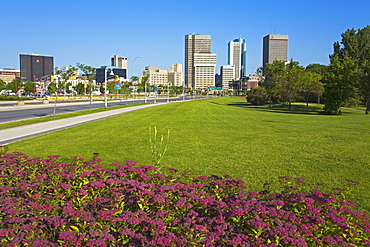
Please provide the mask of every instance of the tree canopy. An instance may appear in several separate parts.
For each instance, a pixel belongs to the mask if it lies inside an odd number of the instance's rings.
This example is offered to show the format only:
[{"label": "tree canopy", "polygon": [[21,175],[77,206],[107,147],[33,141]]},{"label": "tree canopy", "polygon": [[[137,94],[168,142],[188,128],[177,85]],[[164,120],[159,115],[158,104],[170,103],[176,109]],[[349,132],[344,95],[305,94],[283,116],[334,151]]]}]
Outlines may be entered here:
[{"label": "tree canopy", "polygon": [[325,106],[324,111],[328,114],[340,114],[340,108],[345,102],[355,98],[360,100],[367,105],[366,112],[367,114],[370,110],[370,26],[365,26],[367,27],[358,30],[350,29],[341,34],[342,39],[333,44],[334,53],[330,55],[331,64],[325,77]]}]

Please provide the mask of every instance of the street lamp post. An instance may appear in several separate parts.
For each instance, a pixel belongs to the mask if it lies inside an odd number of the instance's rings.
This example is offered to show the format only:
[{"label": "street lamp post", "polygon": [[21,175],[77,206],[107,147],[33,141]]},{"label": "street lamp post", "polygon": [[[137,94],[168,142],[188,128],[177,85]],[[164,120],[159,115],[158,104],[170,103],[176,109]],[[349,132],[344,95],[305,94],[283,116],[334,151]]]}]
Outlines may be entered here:
[{"label": "street lamp post", "polygon": [[[108,71],[107,66],[104,71],[105,79],[104,81],[105,85],[104,92],[104,96],[105,108],[109,107],[107,105],[107,69]],[[112,68],[110,74],[110,75],[114,75],[113,70]]]},{"label": "street lamp post", "polygon": [[137,56],[139,57],[135,57],[132,63],[132,68],[131,66],[132,72],[132,77],[134,74],[134,63],[137,58],[143,58],[143,56]]},{"label": "street lamp post", "polygon": [[170,95],[170,91],[169,87],[171,83],[172,82],[168,82],[168,90],[167,94],[168,92],[167,102],[169,102]]},{"label": "street lamp post", "polygon": [[145,80],[144,84],[145,82],[144,87],[144,98],[146,104],[147,102],[147,84]]}]

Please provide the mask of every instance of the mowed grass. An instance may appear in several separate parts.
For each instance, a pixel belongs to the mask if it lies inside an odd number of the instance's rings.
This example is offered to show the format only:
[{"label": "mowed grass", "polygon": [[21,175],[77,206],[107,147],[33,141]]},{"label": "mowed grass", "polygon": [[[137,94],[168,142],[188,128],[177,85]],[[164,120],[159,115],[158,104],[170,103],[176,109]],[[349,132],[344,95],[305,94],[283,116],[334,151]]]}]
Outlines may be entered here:
[{"label": "mowed grass", "polygon": [[11,144],[9,150],[22,152],[34,157],[38,156],[61,155],[63,161],[68,162],[75,156],[90,158],[97,152],[107,167],[109,163],[127,160],[134,160],[144,165],[152,165],[152,158],[149,143],[149,128],[155,126],[159,135],[167,136],[167,131],[170,130],[169,148],[163,160],[163,165],[185,171],[190,171],[195,175],[229,174],[234,177],[242,178],[251,189],[261,189],[263,184],[275,180],[280,176],[301,177],[310,183],[323,182],[327,188],[345,187],[347,179],[361,183],[352,192],[353,197],[363,208],[370,209],[370,116],[359,111],[343,110],[343,116],[328,116],[319,114],[320,106],[313,105],[307,109],[303,106],[296,106],[290,111],[283,107],[270,109],[262,107],[250,107],[243,97],[220,97],[193,101],[173,103],[132,112],[108,119],[90,123]]}]

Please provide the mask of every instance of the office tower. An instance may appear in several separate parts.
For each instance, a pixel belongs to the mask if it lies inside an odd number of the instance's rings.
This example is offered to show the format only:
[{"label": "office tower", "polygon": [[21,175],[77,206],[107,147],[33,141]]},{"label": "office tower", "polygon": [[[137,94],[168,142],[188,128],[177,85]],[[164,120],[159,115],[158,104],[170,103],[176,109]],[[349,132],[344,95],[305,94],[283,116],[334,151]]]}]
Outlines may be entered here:
[{"label": "office tower", "polygon": [[272,63],[275,59],[286,62],[288,61],[288,35],[279,35],[272,34],[265,36],[263,39],[263,67],[268,63]]},{"label": "office tower", "polygon": [[111,66],[117,67],[121,69],[126,69],[127,72],[128,68],[127,64],[128,60],[127,57],[120,57],[116,55],[113,55],[115,56],[111,58]]},{"label": "office tower", "polygon": [[54,75],[54,64],[53,57],[47,56],[40,56],[36,54],[27,55],[21,54],[20,54],[20,70],[21,80],[24,81],[38,81],[40,82],[46,80],[46,76],[47,77],[51,75]]},{"label": "office tower", "polygon": [[229,42],[228,47],[228,64],[234,66],[235,68],[235,74],[233,79],[237,80],[247,75],[246,68],[246,49],[247,51],[245,40],[241,38]]},{"label": "office tower", "polygon": [[229,88],[229,83],[233,81],[235,79],[234,74],[235,76],[235,66],[231,65],[223,65],[222,67],[221,65],[220,71],[222,83],[222,89],[224,90],[228,90]]},{"label": "office tower", "polygon": [[214,87],[215,85],[215,78],[216,58],[216,54],[208,52],[200,52],[198,53],[194,53],[193,56],[193,64],[194,68],[193,73],[193,77],[192,88],[197,89],[205,89],[209,87]]},{"label": "office tower", "polygon": [[[188,88],[196,88],[200,86],[205,84],[210,83],[214,86],[214,70],[216,63],[216,54],[211,54],[211,36],[209,35],[190,34],[185,36],[185,86]],[[210,81],[208,76],[212,69],[213,69],[212,81]],[[208,78],[204,81],[202,81],[203,76],[202,73],[206,73],[203,78]],[[206,60],[210,60],[207,63]],[[199,74],[195,74],[196,71]]]}]

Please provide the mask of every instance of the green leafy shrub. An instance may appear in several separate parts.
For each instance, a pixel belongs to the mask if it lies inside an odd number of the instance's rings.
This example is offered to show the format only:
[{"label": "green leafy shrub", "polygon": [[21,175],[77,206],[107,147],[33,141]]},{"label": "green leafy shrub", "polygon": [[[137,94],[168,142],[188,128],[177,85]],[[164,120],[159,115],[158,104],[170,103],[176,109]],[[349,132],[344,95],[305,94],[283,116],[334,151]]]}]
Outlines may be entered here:
[{"label": "green leafy shrub", "polygon": [[247,93],[247,101],[250,103],[254,105],[263,105],[267,103],[268,101],[268,97],[265,88],[261,87],[257,87],[252,89]]}]

